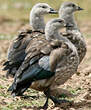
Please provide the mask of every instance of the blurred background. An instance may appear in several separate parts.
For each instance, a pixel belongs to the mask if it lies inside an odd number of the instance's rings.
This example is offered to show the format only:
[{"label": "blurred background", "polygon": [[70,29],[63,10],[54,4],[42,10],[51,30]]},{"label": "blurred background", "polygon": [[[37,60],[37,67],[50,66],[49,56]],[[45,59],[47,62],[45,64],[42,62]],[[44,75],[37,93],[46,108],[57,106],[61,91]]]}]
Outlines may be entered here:
[{"label": "blurred background", "polygon": [[[0,0],[0,110],[39,110],[35,107],[40,106],[41,106],[44,104],[45,100],[45,98],[43,94],[33,90],[29,89],[25,94],[29,95],[30,96],[37,96],[37,98],[36,99],[30,98],[25,99],[23,98],[13,98],[7,91],[7,90],[10,85],[12,81],[12,79],[6,79],[5,74],[7,72],[2,71],[3,66],[1,65],[6,61],[7,57],[7,51],[10,44],[12,40],[15,36],[17,36],[18,31],[22,29],[21,28],[29,24],[29,17],[30,11],[33,6],[34,5],[39,2],[45,2],[55,9],[58,10],[62,2],[67,1],[72,1],[76,3],[81,7],[85,9],[84,10],[79,12],[76,12],[75,15],[76,20],[79,27],[85,38],[87,46],[87,53],[83,61],[80,65],[78,70],[78,74],[73,75],[73,77],[67,81],[64,85],[62,85],[59,87],[61,91],[60,92],[60,98],[66,98],[70,100],[75,100],[75,102],[72,106],[68,106],[68,108],[69,109],[66,109],[67,108],[66,104],[65,106],[63,105],[65,107],[65,109],[58,108],[53,108],[53,103],[50,101],[49,100],[50,105],[48,110],[84,110],[91,110],[91,0]],[[46,22],[54,17],[58,17],[58,15],[48,15],[44,17]],[[65,91],[62,90],[65,89]]]},{"label": "blurred background", "polygon": [[[58,10],[62,2],[67,1],[72,1],[76,3],[82,7],[83,9],[84,7],[84,11],[79,12],[75,13],[76,19],[79,26],[83,33],[84,32],[88,37],[90,33],[91,21],[91,0],[0,0],[0,35],[1,35],[0,39],[6,38],[4,39],[12,38],[21,27],[29,23],[29,15],[30,11],[33,6],[34,5],[39,2],[45,2],[47,3],[57,10]],[[57,15],[49,15],[45,17],[46,22],[47,21],[52,18],[55,17],[57,17]]]}]

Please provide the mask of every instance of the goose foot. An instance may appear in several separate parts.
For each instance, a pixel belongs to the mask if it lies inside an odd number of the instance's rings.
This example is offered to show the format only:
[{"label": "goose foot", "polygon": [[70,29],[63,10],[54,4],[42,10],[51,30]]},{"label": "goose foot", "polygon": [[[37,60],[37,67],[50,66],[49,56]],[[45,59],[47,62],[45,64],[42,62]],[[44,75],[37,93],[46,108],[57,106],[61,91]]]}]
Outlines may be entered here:
[{"label": "goose foot", "polygon": [[63,99],[61,99],[61,100],[54,97],[55,96],[50,96],[50,99],[53,101],[55,105],[58,104],[66,103],[70,103],[70,101]]}]

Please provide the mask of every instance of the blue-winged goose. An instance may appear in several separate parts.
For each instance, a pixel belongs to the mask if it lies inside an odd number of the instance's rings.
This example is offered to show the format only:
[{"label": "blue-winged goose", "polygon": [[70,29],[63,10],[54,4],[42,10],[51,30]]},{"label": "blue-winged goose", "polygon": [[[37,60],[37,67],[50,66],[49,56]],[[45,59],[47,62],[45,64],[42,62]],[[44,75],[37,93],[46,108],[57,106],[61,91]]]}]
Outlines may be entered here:
[{"label": "blue-winged goose", "polygon": [[74,18],[74,12],[79,11],[84,9],[81,8],[76,4],[72,2],[64,2],[61,6],[59,10],[59,17],[65,20],[66,23],[70,23],[74,26],[70,27],[66,27],[68,28],[66,29],[68,34],[70,34],[65,36],[74,44],[77,49],[79,57],[80,62],[79,63],[81,62],[86,54],[87,48],[86,49],[86,44],[84,38],[84,37],[80,31],[78,27]]},{"label": "blue-winged goose", "polygon": [[45,27],[44,18],[43,18],[45,14],[54,14],[58,12],[56,11],[47,4],[45,3],[39,3],[35,5],[32,9],[30,15],[30,25],[33,27],[29,29],[26,29],[20,32],[18,36],[14,39],[10,46],[8,50],[8,60],[4,63],[4,67],[5,66],[3,70],[7,70],[6,76],[8,77],[10,75],[14,76],[16,72],[16,71],[19,67],[23,61],[26,55],[25,52],[25,50],[30,40],[34,38],[35,37],[41,37],[39,36],[44,35],[44,31]]},{"label": "blue-winged goose", "polygon": [[79,62],[78,54],[76,49],[73,44],[59,33],[59,29],[63,27],[64,26],[66,26],[64,22],[65,21],[58,18],[56,19],[54,19],[48,22],[45,28],[45,34],[46,38],[45,40],[43,36],[32,39],[26,49],[26,54],[27,54],[22,64],[19,68],[15,76],[15,78],[13,84],[10,86],[9,91],[11,91],[13,96],[19,96],[21,95],[30,87],[34,89],[39,91],[43,91],[47,98],[46,102],[43,107],[43,108],[47,108],[48,106],[48,101],[49,97],[54,103],[58,103],[62,102],[50,95],[50,87],[54,81],[54,80],[56,77],[56,75],[60,68],[59,78],[60,77],[62,73],[62,75],[69,77],[73,75],[77,69]]}]

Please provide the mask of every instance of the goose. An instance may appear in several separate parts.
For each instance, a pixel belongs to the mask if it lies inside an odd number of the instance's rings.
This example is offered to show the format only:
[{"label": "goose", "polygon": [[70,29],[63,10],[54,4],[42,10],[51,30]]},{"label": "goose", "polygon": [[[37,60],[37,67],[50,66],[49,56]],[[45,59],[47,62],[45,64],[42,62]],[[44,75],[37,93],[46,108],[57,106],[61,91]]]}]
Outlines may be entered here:
[{"label": "goose", "polygon": [[67,78],[73,75],[77,69],[79,63],[79,59],[77,51],[75,47],[68,39],[64,37],[59,33],[59,29],[63,28],[65,26],[69,26],[65,24],[64,20],[60,19],[61,18],[57,18],[52,20],[51,20],[46,24],[45,31],[45,37],[42,36],[40,37],[35,38],[29,42],[29,44],[26,49],[26,54],[27,54],[23,62],[17,71],[16,75],[15,76],[14,81],[8,90],[12,92],[10,93],[14,96],[21,96],[29,87],[36,90],[44,92],[44,93],[47,98],[45,103],[43,107],[44,109],[48,107],[48,99],[51,99],[54,103],[54,104],[58,103],[59,105],[62,101],[66,101],[64,100],[59,100],[52,96],[50,92],[50,88],[56,77],[57,71],[58,73],[59,68],[61,69],[60,71],[59,78],[63,73],[66,78],[67,75]]},{"label": "goose", "polygon": [[75,20],[74,16],[74,12],[84,10],[76,4],[72,2],[66,2],[62,3],[62,4],[59,10],[59,17],[65,20],[66,23],[69,23],[73,25],[74,26],[68,27],[67,26],[66,30],[69,35],[64,36],[66,37],[74,44],[77,49],[77,50],[79,57],[80,62],[78,63],[81,63],[86,54],[87,49],[86,44],[84,37],[80,31]]},{"label": "goose", "polygon": [[47,4],[45,3],[36,3],[38,4],[34,5],[30,13],[30,25],[31,25],[30,29],[25,29],[19,32],[18,36],[16,37],[10,45],[8,50],[8,54],[7,57],[8,55],[7,61],[3,64],[4,66],[3,70],[5,71],[6,69],[7,71],[6,75],[7,79],[9,75],[10,76],[14,77],[15,74],[17,70],[23,61],[26,55],[25,52],[25,50],[27,46],[30,41],[31,40],[35,37],[40,37],[38,36],[44,35],[45,24],[44,21],[44,15],[49,14],[55,14],[58,12],[56,11]]},{"label": "goose", "polygon": [[[67,38],[67,39],[71,41],[76,48],[78,53],[79,59],[79,64],[81,63],[86,54],[87,49],[86,44],[84,38],[84,37],[80,31],[76,23],[74,16],[74,12],[82,10],[84,10],[76,4],[72,2],[63,2],[61,5],[60,9],[59,10],[59,18],[64,19],[66,23],[67,23],[69,24],[69,22],[71,26],[70,27],[66,27],[66,34],[63,34],[63,36]],[[57,96],[60,96],[61,88],[59,91],[59,85],[61,85],[65,83],[67,81],[63,79],[65,79],[65,75],[63,71],[63,73],[60,77],[59,74],[55,74],[58,75],[56,80],[54,83],[53,85],[52,83],[51,90],[51,95],[52,93],[55,97],[57,93]],[[60,74],[60,69],[59,72]],[[69,77],[68,78],[69,80]]]}]

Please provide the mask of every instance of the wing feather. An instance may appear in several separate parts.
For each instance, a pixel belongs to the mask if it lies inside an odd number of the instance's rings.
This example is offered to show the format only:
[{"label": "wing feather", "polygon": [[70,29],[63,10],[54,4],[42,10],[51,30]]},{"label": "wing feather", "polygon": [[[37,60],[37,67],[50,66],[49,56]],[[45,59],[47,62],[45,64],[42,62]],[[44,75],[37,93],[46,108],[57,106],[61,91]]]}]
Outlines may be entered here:
[{"label": "wing feather", "polygon": [[3,70],[7,70],[6,76],[8,77],[9,76],[13,75],[14,78],[16,72],[24,60],[26,55],[26,51],[25,53],[26,48],[31,40],[36,37],[38,37],[44,34],[43,32],[37,31],[32,31],[32,29],[28,29],[30,28],[26,29],[22,31],[18,34],[17,38],[14,39],[9,48],[8,55],[8,61],[5,62],[3,66],[4,66]]},{"label": "wing feather", "polygon": [[[31,43],[30,41],[31,45],[30,47],[30,43],[26,51],[27,56],[26,57],[24,61],[18,70],[16,74],[15,79],[11,87],[13,89],[10,91],[16,95],[18,95],[22,93],[30,86],[32,82],[39,80],[46,79],[50,78],[55,75],[55,69],[53,68],[56,68],[58,62],[62,60],[62,58],[65,54],[67,51],[67,47],[63,46],[61,42],[58,44],[60,44],[59,46],[56,42],[54,46],[52,42],[51,43],[46,41],[46,40],[43,39],[43,42],[39,42],[41,41],[41,38],[38,38],[37,43],[36,45],[36,40],[33,40]],[[48,46],[49,44],[49,48],[45,48]],[[47,53],[47,49],[51,51],[49,51]],[[33,46],[33,50],[31,49]],[[53,65],[54,64],[56,65]]]}]

